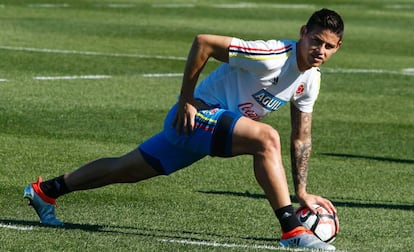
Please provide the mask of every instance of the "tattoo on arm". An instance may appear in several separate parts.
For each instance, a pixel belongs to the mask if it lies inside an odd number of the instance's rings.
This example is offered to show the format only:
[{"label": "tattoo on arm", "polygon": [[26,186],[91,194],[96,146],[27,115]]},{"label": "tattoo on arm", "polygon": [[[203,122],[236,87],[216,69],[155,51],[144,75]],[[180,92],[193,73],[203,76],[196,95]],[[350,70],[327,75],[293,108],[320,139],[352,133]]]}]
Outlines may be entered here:
[{"label": "tattoo on arm", "polygon": [[311,141],[302,142],[292,143],[291,153],[292,171],[293,179],[295,187],[295,192],[307,187],[306,186],[307,182],[308,166],[309,160],[311,153]]},{"label": "tattoo on arm", "polygon": [[297,108],[292,105],[291,110],[291,121],[292,125],[291,144],[291,155],[292,175],[296,193],[306,191],[307,180],[309,160],[311,155],[312,146],[311,137],[311,128],[312,114],[300,112]]}]

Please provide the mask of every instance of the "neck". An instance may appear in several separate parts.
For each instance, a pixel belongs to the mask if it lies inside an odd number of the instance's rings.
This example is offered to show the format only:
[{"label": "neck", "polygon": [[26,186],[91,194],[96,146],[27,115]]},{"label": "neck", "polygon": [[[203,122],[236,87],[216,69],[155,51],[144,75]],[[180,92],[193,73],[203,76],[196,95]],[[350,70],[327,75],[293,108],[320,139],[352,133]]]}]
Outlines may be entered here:
[{"label": "neck", "polygon": [[300,72],[303,72],[311,68],[310,66],[305,64],[306,60],[304,57],[300,48],[301,48],[301,40],[299,40],[296,45],[296,56],[297,66]]}]

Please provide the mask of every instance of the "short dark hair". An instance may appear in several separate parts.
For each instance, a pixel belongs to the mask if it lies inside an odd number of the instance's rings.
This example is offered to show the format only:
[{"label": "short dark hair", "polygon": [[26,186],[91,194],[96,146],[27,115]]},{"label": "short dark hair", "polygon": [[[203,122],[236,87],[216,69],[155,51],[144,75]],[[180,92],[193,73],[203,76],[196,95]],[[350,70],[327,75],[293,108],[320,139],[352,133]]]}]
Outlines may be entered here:
[{"label": "short dark hair", "polygon": [[320,10],[313,13],[311,17],[309,19],[306,25],[306,28],[308,32],[313,31],[313,30],[318,28],[327,29],[336,34],[342,40],[343,35],[344,31],[344,24],[342,19],[340,15],[336,12],[335,11],[324,8]]}]

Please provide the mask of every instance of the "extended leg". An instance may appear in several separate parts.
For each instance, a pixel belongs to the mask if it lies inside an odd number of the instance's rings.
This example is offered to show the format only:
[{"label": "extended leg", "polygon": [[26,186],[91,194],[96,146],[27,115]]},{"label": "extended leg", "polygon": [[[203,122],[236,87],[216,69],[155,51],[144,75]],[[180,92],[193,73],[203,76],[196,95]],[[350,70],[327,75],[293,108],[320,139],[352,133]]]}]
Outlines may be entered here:
[{"label": "extended leg", "polygon": [[138,149],[137,149],[119,158],[104,158],[96,160],[83,166],[71,173],[66,174],[44,182],[39,177],[39,180],[29,185],[25,188],[23,197],[28,199],[31,205],[36,210],[41,222],[46,225],[59,226],[64,224],[56,218],[55,211],[56,198],[62,195],[72,191],[92,189],[115,183],[135,183],[161,174],[146,163]]},{"label": "extended leg", "polygon": [[104,158],[96,160],[83,166],[71,173],[65,174],[65,181],[67,186],[70,191],[83,190],[96,188],[115,183],[132,183],[136,182],[160,175],[159,172],[154,169],[145,162],[139,150],[135,149],[129,153],[118,158]]}]

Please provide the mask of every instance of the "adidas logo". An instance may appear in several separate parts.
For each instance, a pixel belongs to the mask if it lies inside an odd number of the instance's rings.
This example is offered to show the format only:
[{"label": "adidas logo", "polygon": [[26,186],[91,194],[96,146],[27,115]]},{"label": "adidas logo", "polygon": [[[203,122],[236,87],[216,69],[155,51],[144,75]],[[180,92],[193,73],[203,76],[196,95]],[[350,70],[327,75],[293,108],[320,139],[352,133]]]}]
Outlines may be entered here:
[{"label": "adidas logo", "polygon": [[294,246],[299,246],[300,240],[302,239],[298,238],[293,238],[288,241],[289,245]]},{"label": "adidas logo", "polygon": [[283,219],[288,218],[292,216],[293,215],[288,212],[286,212],[282,215],[281,219]]}]

